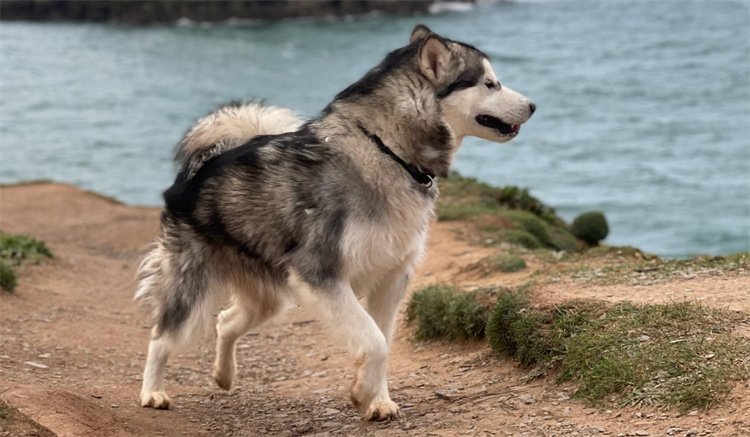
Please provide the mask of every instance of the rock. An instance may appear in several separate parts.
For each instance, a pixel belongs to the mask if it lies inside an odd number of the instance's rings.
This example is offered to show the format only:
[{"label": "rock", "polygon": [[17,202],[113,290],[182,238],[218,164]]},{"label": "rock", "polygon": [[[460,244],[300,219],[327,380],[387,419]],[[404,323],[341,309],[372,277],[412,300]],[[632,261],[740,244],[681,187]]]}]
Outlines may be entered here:
[{"label": "rock", "polygon": [[322,415],[323,416],[331,416],[336,415],[341,413],[341,411],[333,408],[326,408]]},{"label": "rock", "polygon": [[440,399],[451,401],[455,401],[458,397],[454,392],[446,390],[436,390],[435,395]]},{"label": "rock", "polygon": [[522,394],[520,395],[519,396],[519,400],[520,400],[525,404],[529,405],[534,403],[535,401],[533,397],[531,395],[527,394]]},{"label": "rock", "polygon": [[636,431],[633,433],[637,436],[649,436],[649,433],[645,431]]},{"label": "rock", "polygon": [[49,367],[46,365],[34,362],[28,361],[23,363],[25,364],[32,367],[42,369],[46,369]]},{"label": "rock", "polygon": [[689,429],[685,435],[685,437],[694,437],[698,435],[698,431],[694,429]]}]

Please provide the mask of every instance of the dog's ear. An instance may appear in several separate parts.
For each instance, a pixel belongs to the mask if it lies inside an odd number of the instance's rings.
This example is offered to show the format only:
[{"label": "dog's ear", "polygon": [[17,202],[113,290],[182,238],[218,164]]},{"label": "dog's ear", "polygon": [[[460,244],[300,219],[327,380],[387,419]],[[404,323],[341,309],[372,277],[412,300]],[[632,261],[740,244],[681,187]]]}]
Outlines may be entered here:
[{"label": "dog's ear", "polygon": [[422,41],[419,52],[419,67],[422,74],[435,84],[439,83],[444,79],[447,68],[452,58],[452,54],[449,48],[443,40],[435,34],[432,34]]},{"label": "dog's ear", "polygon": [[410,37],[410,44],[414,43],[424,38],[433,33],[428,27],[422,24],[418,24],[413,30]]}]

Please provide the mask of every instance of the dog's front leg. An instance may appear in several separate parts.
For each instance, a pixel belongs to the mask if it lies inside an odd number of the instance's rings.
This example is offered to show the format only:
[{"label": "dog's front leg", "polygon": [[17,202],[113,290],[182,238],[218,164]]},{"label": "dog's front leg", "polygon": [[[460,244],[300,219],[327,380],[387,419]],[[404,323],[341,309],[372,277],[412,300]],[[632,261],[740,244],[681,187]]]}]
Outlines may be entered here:
[{"label": "dog's front leg", "polygon": [[409,265],[407,268],[401,268],[396,270],[384,280],[380,282],[376,288],[370,292],[366,299],[367,310],[381,330],[389,347],[395,330],[395,321],[399,305],[404,295],[412,274],[412,269]]},{"label": "dog's front leg", "polygon": [[325,286],[313,286],[305,283],[301,289],[306,289],[309,300],[322,318],[355,352],[356,375],[350,391],[351,401],[368,420],[386,420],[394,418],[399,414],[398,406],[391,401],[388,393],[386,373],[388,348],[386,337],[373,319],[359,302],[349,284],[341,281]]}]

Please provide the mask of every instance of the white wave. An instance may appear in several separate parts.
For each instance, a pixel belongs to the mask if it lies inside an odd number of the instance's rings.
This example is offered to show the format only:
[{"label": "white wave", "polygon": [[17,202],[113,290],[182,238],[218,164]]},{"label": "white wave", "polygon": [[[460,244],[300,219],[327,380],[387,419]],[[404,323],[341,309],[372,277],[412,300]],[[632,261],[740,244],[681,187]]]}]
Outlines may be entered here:
[{"label": "white wave", "polygon": [[476,5],[472,2],[448,1],[436,1],[429,6],[428,11],[431,14],[439,14],[447,12],[467,12],[473,10]]}]

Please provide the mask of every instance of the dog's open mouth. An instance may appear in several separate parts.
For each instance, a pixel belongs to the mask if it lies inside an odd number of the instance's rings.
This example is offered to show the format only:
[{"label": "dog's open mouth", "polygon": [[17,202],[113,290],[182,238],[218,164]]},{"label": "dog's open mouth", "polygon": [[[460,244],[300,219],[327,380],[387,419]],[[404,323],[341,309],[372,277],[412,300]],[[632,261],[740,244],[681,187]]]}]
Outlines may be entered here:
[{"label": "dog's open mouth", "polygon": [[482,114],[475,117],[476,122],[481,125],[498,131],[502,134],[509,135],[514,135],[518,133],[520,129],[520,125],[511,125],[504,122],[498,118],[486,114]]}]

